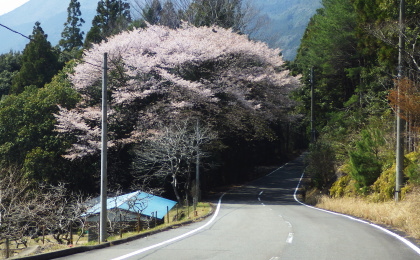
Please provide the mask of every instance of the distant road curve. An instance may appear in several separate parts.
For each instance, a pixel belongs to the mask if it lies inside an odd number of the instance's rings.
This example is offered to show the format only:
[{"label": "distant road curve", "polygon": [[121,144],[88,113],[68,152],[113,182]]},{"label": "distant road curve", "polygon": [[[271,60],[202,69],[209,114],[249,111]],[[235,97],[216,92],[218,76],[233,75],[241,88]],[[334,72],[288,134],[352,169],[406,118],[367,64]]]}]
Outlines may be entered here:
[{"label": "distant road curve", "polygon": [[195,223],[184,227],[160,233],[141,239],[105,249],[95,250],[66,257],[61,259],[112,259],[116,260],[135,259],[181,259],[215,259],[219,260],[230,259],[268,260],[289,259],[338,259],[342,260],[367,259],[393,260],[398,259],[416,260],[420,259],[420,249],[409,241],[379,226],[352,217],[323,210],[306,205],[296,200],[296,191],[304,169],[303,156],[285,165],[268,175],[238,188],[233,189],[220,198],[215,212],[211,219],[206,222]]}]

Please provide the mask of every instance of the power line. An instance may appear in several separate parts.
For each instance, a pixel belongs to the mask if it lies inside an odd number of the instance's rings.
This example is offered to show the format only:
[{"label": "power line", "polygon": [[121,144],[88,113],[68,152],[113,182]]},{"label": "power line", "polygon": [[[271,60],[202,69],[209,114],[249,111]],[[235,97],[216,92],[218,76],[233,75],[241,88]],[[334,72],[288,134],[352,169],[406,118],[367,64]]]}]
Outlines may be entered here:
[{"label": "power line", "polygon": [[[10,28],[0,23],[0,27],[1,26],[13,32],[14,33],[18,34],[30,40],[31,41],[33,40],[29,37],[25,35]],[[86,61],[81,61],[83,62],[93,66],[98,67],[102,69],[102,66],[91,63]],[[63,51],[62,54],[63,54],[67,56],[69,56],[64,53]]]},{"label": "power line", "polygon": [[14,33],[18,34],[30,40],[32,39],[27,36],[8,27],[0,23],[0,27],[1,26],[13,32]]}]

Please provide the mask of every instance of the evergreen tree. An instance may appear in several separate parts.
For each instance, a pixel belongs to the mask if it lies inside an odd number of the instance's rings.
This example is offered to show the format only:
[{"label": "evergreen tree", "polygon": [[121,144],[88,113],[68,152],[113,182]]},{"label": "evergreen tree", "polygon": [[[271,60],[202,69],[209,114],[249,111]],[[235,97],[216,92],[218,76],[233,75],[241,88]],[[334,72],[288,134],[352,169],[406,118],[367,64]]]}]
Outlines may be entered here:
[{"label": "evergreen tree", "polygon": [[12,85],[12,79],[19,71],[21,67],[21,58],[22,54],[19,52],[14,52],[10,52],[5,54],[0,55],[0,97],[8,94]]},{"label": "evergreen tree", "polygon": [[47,40],[47,36],[41,27],[39,22],[36,22],[31,36],[30,37],[31,41],[26,46],[22,55],[22,67],[12,81],[13,83],[11,90],[12,93],[21,93],[24,89],[25,86],[34,85],[39,88],[43,87],[46,83],[50,82],[54,75],[62,68],[62,64],[58,60],[58,53],[52,48],[51,43]]},{"label": "evergreen tree", "polygon": [[147,2],[145,6],[142,10],[142,16],[144,20],[145,21],[150,24],[154,25],[159,24],[160,20],[160,16],[162,11],[162,6],[159,0],[154,0],[151,2]]},{"label": "evergreen tree", "polygon": [[175,9],[174,4],[171,2],[173,1],[166,1],[162,9],[160,21],[160,25],[166,26],[173,29],[179,27],[181,22],[178,14]]},{"label": "evergreen tree", "polygon": [[90,47],[94,43],[99,43],[104,40],[109,36],[117,34],[126,29],[131,21],[130,8],[130,4],[124,0],[102,0],[98,2],[97,11],[97,15],[93,18],[91,30],[87,33],[84,45],[86,47]]},{"label": "evergreen tree", "polygon": [[65,28],[61,34],[62,38],[59,43],[63,50],[68,52],[74,49],[80,49],[83,45],[83,38],[84,32],[81,32],[80,28],[85,21],[81,18],[80,3],[78,0],[71,0],[69,5],[67,9],[68,13],[67,22],[64,24]]},{"label": "evergreen tree", "polygon": [[58,104],[63,107],[73,107],[79,101],[79,95],[72,89],[65,73],[71,69],[67,69],[58,73],[52,78],[51,82],[40,88],[33,86],[26,87],[21,93],[6,95],[0,102],[0,159],[1,163],[11,163],[22,167],[29,180],[44,181],[66,181],[63,173],[64,163],[62,156],[68,145],[64,139],[58,138],[57,134],[54,130],[54,127],[57,123],[54,116],[59,110]]},{"label": "evergreen tree", "polygon": [[[323,125],[333,117],[339,111],[345,107],[345,103],[352,97],[359,82],[359,74],[354,70],[360,66],[360,58],[357,52],[357,39],[355,30],[357,25],[355,10],[350,0],[323,0],[324,8],[318,10],[316,15],[312,18],[304,35],[294,64],[299,68],[298,72],[304,74],[306,82],[309,82],[310,74],[310,68],[314,66],[315,72],[315,85],[317,121]],[[305,107],[306,111],[309,115],[310,99],[309,83],[306,88],[302,89],[300,94],[300,98]]]},{"label": "evergreen tree", "polygon": [[356,180],[356,185],[361,191],[366,192],[369,186],[373,184],[377,179],[381,173],[382,162],[380,154],[380,147],[385,144],[385,140],[383,137],[383,132],[377,128],[373,130],[361,130],[361,140],[355,141],[355,147],[350,150],[349,152],[350,170],[350,174],[353,179]]}]

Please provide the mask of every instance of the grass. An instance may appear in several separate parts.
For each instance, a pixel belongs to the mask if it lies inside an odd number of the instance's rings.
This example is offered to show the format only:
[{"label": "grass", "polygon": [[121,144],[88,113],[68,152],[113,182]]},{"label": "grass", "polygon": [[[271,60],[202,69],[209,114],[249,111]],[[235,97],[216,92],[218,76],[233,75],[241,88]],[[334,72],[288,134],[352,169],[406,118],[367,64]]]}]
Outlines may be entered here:
[{"label": "grass", "polygon": [[417,189],[407,194],[403,200],[397,203],[393,201],[383,202],[372,202],[367,199],[347,197],[339,198],[331,198],[327,196],[322,196],[318,198],[317,207],[354,216],[368,220],[374,223],[384,225],[401,231],[420,242],[420,188]]},{"label": "grass", "polygon": [[[114,235],[107,238],[107,241],[110,242],[134,236],[141,234],[145,234],[156,231],[164,229],[171,227],[175,228],[179,226],[183,225],[192,221],[199,221],[210,214],[213,210],[211,203],[205,202],[199,202],[195,211],[193,206],[177,208],[179,213],[183,212],[184,213],[182,218],[176,221],[173,221],[173,217],[178,213],[176,207],[172,209],[169,213],[169,224],[168,219],[165,215],[165,221],[164,223],[153,228],[143,230],[139,232],[126,232],[122,234],[122,238],[120,235]],[[45,243],[42,243],[41,239],[37,240],[30,239],[28,245],[30,247],[39,245],[41,249],[41,253],[45,253],[69,248],[69,245],[55,243],[52,236],[45,236]],[[87,240],[87,236],[82,236],[78,242],[70,247],[84,246],[91,246],[96,245],[99,243],[94,241],[88,242]],[[78,235],[73,235],[73,241],[77,241]],[[5,259],[4,250],[2,250],[4,254],[0,255],[0,259]],[[10,248],[13,249],[17,246],[11,243]],[[17,253],[22,250],[13,250]]]}]

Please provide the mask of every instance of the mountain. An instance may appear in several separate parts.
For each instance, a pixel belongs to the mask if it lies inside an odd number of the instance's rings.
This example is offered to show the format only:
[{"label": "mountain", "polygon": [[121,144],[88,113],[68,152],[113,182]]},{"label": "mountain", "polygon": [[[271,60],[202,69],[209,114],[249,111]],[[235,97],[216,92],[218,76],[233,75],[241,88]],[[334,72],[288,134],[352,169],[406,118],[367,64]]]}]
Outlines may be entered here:
[{"label": "mountain", "polygon": [[[28,36],[32,34],[33,29],[35,22],[39,21],[44,31],[48,36],[48,40],[55,46],[61,38],[61,33],[64,28],[64,24],[67,18],[67,8],[70,2],[66,0],[30,0],[25,4],[10,12],[0,16],[0,23],[16,31]],[[11,50],[22,52],[29,40],[2,27],[0,27],[0,36],[1,40],[0,45],[0,53],[5,53]],[[81,7],[82,17],[85,21],[82,29],[85,33],[90,29],[92,19],[96,13],[97,1],[95,0],[79,0]]]},{"label": "mountain", "polygon": [[299,47],[301,38],[302,38],[306,28],[310,19],[315,13],[317,9],[322,7],[321,0],[267,0],[259,1],[255,0],[254,4],[259,10],[261,14],[265,14],[269,17],[267,30],[261,38],[265,40],[270,46],[282,49],[283,56],[287,60],[293,60]]},{"label": "mountain", "polygon": [[[256,38],[267,42],[270,46],[282,49],[285,59],[290,60],[294,59],[302,37],[310,18],[315,12],[317,8],[321,7],[320,0],[254,0],[253,4],[262,16],[266,17],[267,24]],[[31,35],[35,22],[39,21],[50,42],[53,46],[58,44],[67,18],[67,8],[69,4],[70,0],[32,0],[10,12],[0,16],[0,23],[12,29],[25,35]],[[11,50],[18,51],[22,51],[28,42],[27,39],[0,26],[0,53],[6,53]],[[81,30],[87,33],[91,26],[91,22],[96,12],[98,0],[80,0],[82,16],[85,22]]]}]

